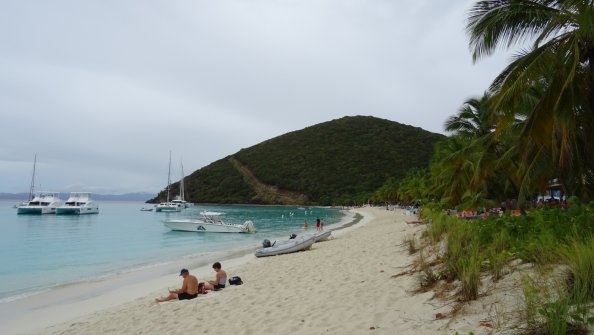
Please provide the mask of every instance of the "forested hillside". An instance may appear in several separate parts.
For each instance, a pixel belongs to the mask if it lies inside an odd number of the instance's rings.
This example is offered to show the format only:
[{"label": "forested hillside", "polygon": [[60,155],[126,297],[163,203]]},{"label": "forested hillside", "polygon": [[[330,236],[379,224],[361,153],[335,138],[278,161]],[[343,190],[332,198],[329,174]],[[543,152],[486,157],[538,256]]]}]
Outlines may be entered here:
[{"label": "forested hillside", "polygon": [[[192,173],[185,181],[186,197],[190,202],[281,204],[315,204],[322,205],[363,203],[389,178],[401,179],[412,168],[427,166],[436,141],[443,139],[442,135],[428,132],[420,128],[404,125],[391,121],[368,116],[355,116],[329,121],[279,136],[233,154]],[[179,182],[172,186],[172,194],[177,194],[179,187]],[[163,200],[166,195],[163,190],[154,201]]]}]

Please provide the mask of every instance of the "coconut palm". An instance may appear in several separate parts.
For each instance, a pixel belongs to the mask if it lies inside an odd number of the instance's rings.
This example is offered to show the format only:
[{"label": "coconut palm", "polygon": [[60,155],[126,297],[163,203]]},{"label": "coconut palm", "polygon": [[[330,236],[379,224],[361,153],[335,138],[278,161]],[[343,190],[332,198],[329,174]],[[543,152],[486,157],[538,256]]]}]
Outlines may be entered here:
[{"label": "coconut palm", "polygon": [[594,158],[592,151],[594,147],[594,29],[594,0],[487,0],[477,2],[470,10],[467,27],[470,37],[470,47],[475,61],[492,54],[501,46],[510,47],[528,41],[532,42],[530,48],[518,51],[512,61],[495,80],[489,90],[495,93],[493,107],[512,114],[517,106],[522,104],[534,86],[541,85],[544,89],[526,117],[520,139],[535,145],[535,149],[523,152],[523,160],[533,167],[548,159],[559,175],[563,177],[573,193],[588,197],[594,194],[593,174]]},{"label": "coconut palm", "polygon": [[494,131],[494,116],[490,94],[486,92],[482,97],[467,99],[457,114],[447,119],[444,125],[445,130],[452,133],[468,137],[480,137],[488,134]]}]

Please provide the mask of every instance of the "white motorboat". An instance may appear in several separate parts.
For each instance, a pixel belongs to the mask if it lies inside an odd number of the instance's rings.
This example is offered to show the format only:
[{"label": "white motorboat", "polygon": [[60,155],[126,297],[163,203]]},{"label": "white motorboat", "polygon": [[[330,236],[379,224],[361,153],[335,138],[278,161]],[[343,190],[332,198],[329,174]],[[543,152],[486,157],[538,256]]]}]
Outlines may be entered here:
[{"label": "white motorboat", "polygon": [[186,207],[180,202],[175,203],[172,201],[170,201],[170,186],[171,182],[170,178],[171,166],[171,152],[170,150],[169,165],[168,175],[167,190],[167,198],[166,202],[159,203],[159,204],[155,206],[155,212],[177,212],[182,210],[182,209]]},{"label": "white motorboat", "polygon": [[63,201],[59,198],[58,193],[52,192],[41,192],[34,195],[32,199],[17,206],[17,214],[55,214],[58,207],[63,205]]},{"label": "white motorboat", "polygon": [[61,206],[56,209],[56,214],[61,215],[68,215],[66,214],[74,215],[91,214],[95,214],[99,213],[99,209],[97,204],[93,201],[91,197],[91,193],[87,192],[72,192],[69,197],[67,201]]},{"label": "white motorboat", "polygon": [[234,233],[251,233],[256,231],[255,227],[252,221],[246,221],[242,224],[228,224],[223,222],[220,217],[224,213],[204,211],[200,213],[203,217],[199,219],[193,219],[189,218],[183,219],[168,219],[163,221],[164,225],[170,229],[175,231],[198,232]]},{"label": "white motorboat", "polygon": [[292,239],[281,241],[276,241],[271,244],[269,240],[264,240],[263,247],[255,251],[255,257],[263,257],[272,256],[295,252],[309,249],[316,242],[315,234],[309,234],[307,235],[298,236]]}]

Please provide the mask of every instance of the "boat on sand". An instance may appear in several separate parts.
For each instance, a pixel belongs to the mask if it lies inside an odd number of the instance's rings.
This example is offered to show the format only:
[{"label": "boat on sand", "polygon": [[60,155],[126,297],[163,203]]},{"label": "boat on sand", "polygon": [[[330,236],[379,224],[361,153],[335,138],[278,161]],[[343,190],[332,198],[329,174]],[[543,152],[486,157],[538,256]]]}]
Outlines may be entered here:
[{"label": "boat on sand", "polygon": [[302,235],[291,239],[281,241],[277,241],[270,243],[270,240],[264,240],[263,244],[263,248],[258,249],[254,252],[256,257],[263,257],[272,256],[296,252],[309,249],[316,242],[316,238],[315,234],[310,234],[306,235]]}]

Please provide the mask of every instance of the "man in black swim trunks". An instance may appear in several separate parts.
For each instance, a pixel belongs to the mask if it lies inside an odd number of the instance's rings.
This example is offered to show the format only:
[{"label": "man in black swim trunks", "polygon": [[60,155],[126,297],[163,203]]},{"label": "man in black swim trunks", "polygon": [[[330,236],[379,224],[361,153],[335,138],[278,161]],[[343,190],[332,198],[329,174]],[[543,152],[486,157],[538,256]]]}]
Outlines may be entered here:
[{"label": "man in black swim trunks", "polygon": [[196,277],[192,275],[190,275],[188,270],[184,268],[180,272],[180,276],[182,276],[184,280],[181,288],[174,290],[169,290],[169,295],[165,297],[156,298],[155,301],[158,302],[162,302],[172,300],[188,300],[196,298],[198,294],[198,281]]}]

